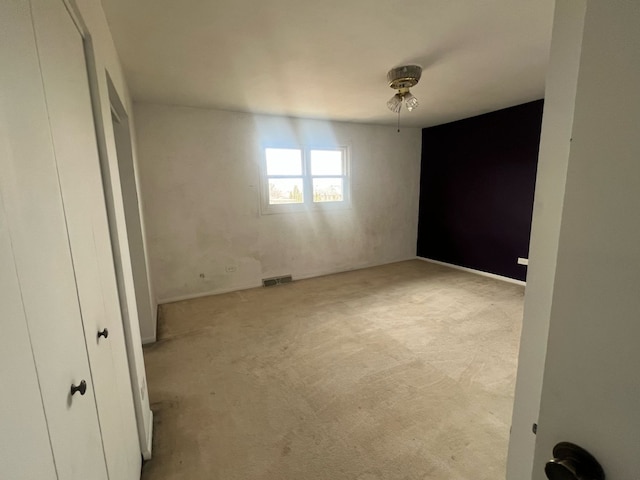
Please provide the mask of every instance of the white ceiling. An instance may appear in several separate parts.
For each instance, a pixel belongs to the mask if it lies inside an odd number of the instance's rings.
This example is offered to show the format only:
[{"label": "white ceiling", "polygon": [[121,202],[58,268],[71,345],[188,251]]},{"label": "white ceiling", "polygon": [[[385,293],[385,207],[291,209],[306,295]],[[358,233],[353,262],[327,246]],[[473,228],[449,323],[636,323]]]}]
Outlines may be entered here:
[{"label": "white ceiling", "polygon": [[402,111],[402,125],[422,127],[439,124],[542,98],[551,32],[554,0],[125,0],[102,0],[133,98],[137,101],[369,123],[395,124],[397,117],[386,108],[386,102],[395,92],[387,86],[386,73],[392,67],[415,62],[425,68],[420,83],[411,90],[421,103],[413,112]]}]

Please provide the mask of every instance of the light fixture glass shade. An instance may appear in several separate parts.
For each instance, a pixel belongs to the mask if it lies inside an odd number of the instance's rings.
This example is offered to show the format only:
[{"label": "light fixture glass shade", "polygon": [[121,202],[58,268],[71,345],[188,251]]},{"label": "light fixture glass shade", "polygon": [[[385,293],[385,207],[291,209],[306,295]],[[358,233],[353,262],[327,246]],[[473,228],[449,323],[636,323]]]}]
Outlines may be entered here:
[{"label": "light fixture glass shade", "polygon": [[387,103],[387,106],[392,112],[397,113],[400,111],[402,104],[403,97],[399,94],[395,94]]},{"label": "light fixture glass shade", "polygon": [[411,92],[407,92],[404,96],[404,99],[406,104],[406,108],[407,108],[409,112],[418,107],[419,104],[417,98],[410,93]]}]

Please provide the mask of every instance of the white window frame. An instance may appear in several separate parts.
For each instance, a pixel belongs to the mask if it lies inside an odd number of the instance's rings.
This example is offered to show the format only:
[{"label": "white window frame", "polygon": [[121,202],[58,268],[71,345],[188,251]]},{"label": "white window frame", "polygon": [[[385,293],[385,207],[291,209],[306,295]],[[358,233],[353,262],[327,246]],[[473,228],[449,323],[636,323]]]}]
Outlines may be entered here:
[{"label": "white window frame", "polygon": [[[261,157],[261,214],[268,214],[313,211],[336,210],[347,209],[351,207],[350,170],[349,146],[315,146],[267,145],[262,148]],[[285,149],[300,150],[302,155],[302,175],[267,175],[266,158],[266,149]],[[303,202],[287,204],[269,204],[269,178],[303,178]],[[337,150],[342,151],[343,175],[311,175],[311,154],[312,150]],[[343,182],[343,200],[330,202],[313,202],[313,178],[341,178]]]}]

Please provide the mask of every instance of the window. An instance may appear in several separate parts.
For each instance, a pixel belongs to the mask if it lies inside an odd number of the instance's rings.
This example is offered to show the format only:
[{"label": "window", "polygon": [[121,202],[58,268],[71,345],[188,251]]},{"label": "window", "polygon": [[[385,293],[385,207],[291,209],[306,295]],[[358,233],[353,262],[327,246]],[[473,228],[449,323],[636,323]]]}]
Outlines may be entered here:
[{"label": "window", "polygon": [[344,146],[337,148],[265,148],[264,165],[263,213],[273,213],[304,210],[311,208],[327,208],[344,207],[348,205],[349,195],[347,150]]}]

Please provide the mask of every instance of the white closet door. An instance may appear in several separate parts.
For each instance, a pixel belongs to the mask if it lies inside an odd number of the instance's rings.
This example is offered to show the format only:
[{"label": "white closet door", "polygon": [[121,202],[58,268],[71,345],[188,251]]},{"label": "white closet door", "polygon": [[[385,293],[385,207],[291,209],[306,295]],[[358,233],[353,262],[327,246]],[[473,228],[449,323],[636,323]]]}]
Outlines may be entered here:
[{"label": "white closet door", "polygon": [[[13,253],[4,215],[4,207],[0,196],[0,315],[2,330],[0,337],[0,383],[2,390],[0,397],[0,478],[16,480],[56,480],[56,476],[34,361],[13,258]],[[4,136],[0,134],[0,150],[6,147]]]},{"label": "white closet door", "polygon": [[[76,288],[42,82],[28,2],[21,0],[2,0],[3,38],[0,43],[2,54],[2,101],[0,118],[3,150],[0,154],[0,187],[18,275],[49,432],[50,440],[59,480],[107,480],[107,474]],[[87,387],[85,395],[70,393],[71,384],[77,385],[86,380]],[[36,444],[28,462],[35,462],[34,457],[48,453]],[[39,413],[35,409],[32,413],[37,420]],[[8,391],[3,383],[3,396]],[[17,397],[16,402],[27,401]]]},{"label": "white closet door", "polygon": [[[109,477],[113,480],[127,480],[139,478],[141,461],[134,407],[124,339],[100,168],[82,38],[61,0],[31,0],[39,56],[50,123],[80,304]],[[105,333],[98,338],[98,332]]]}]

